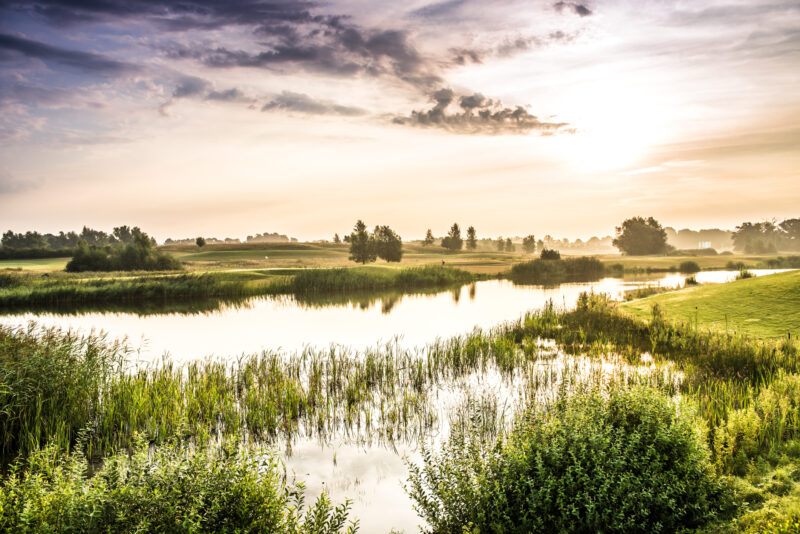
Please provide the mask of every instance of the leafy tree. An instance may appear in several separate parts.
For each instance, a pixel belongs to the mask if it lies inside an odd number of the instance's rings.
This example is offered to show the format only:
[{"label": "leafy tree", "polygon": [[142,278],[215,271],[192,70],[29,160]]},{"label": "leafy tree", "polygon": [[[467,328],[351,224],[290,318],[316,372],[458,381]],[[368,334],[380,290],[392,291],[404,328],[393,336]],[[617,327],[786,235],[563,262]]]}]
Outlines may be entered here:
[{"label": "leafy tree", "polygon": [[92,229],[84,226],[80,235],[81,238],[86,241],[87,244],[96,246],[101,245],[111,244],[114,238],[105,232]]},{"label": "leafy tree", "polygon": [[451,251],[457,251],[462,249],[463,245],[463,240],[461,236],[461,232],[458,224],[454,222],[448,234],[448,235],[443,238],[441,246]]},{"label": "leafy tree", "polygon": [[476,231],[473,225],[467,228],[467,238],[466,245],[467,249],[471,250],[475,250],[477,247]]},{"label": "leafy tree", "polygon": [[[771,253],[777,252],[777,246],[780,236],[780,229],[772,222],[766,221],[757,223],[745,222],[736,227],[736,231],[731,235],[734,243],[734,249],[748,253],[758,254]],[[791,228],[791,224],[786,226]]]},{"label": "leafy tree", "polygon": [[375,252],[378,257],[388,262],[400,262],[402,257],[402,239],[388,226],[376,226],[372,236],[375,246]]},{"label": "leafy tree", "polygon": [[668,251],[666,232],[654,218],[633,217],[625,220],[620,227],[616,227],[616,237],[612,242],[623,254],[632,255],[661,254]]},{"label": "leafy tree", "polygon": [[343,242],[348,243],[350,243],[350,236],[349,234],[345,234],[343,237]]},{"label": "leafy tree", "polygon": [[531,234],[523,238],[522,246],[524,251],[529,254],[535,252],[536,248],[536,241],[534,236],[535,235]]},{"label": "leafy tree", "polygon": [[[133,232],[129,226],[126,225],[113,228],[112,233],[113,237],[118,241],[122,243],[129,243],[133,241]],[[138,227],[135,229],[138,230]]]},{"label": "leafy tree", "polygon": [[496,243],[496,247],[499,252],[501,252],[505,250],[505,241],[501,236],[497,239]]},{"label": "leafy tree", "polygon": [[197,237],[195,241],[196,245],[201,248],[206,245],[206,241],[205,238],[201,237]]},{"label": "leafy tree", "polygon": [[515,247],[511,239],[512,238],[507,238],[505,244],[505,250],[508,252],[513,252],[515,251]]},{"label": "leafy tree", "polygon": [[349,259],[356,262],[364,264],[376,261],[376,255],[374,238],[366,231],[366,226],[362,220],[358,220],[355,225],[353,231],[350,235],[350,254]]},{"label": "leafy tree", "polygon": [[800,218],[796,218],[792,219],[783,220],[779,225],[780,229],[785,233],[786,237],[794,246],[789,248],[797,248],[800,244]]},{"label": "leafy tree", "polygon": [[341,241],[340,237],[338,233],[337,232],[334,236],[333,242],[337,244],[341,243]]},{"label": "leafy tree", "polygon": [[423,241],[423,246],[428,246],[433,244],[435,240],[431,229],[427,229],[426,235]]}]

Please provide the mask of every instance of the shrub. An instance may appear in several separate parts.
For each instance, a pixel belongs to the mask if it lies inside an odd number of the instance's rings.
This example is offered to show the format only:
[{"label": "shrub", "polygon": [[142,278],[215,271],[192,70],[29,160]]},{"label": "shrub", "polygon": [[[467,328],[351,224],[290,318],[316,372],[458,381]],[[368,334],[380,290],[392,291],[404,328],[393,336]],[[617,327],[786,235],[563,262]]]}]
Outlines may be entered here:
[{"label": "shrub", "polygon": [[606,397],[598,393],[583,393],[561,401],[549,412],[529,412],[505,441],[499,441],[489,450],[468,432],[454,434],[440,455],[425,454],[423,467],[412,466],[407,490],[433,533],[460,533],[463,527],[480,532],[669,532],[704,525],[729,505],[729,492],[714,472],[704,438],[691,417],[671,399],[650,389],[612,390]]},{"label": "shrub", "polygon": [[107,271],[122,270],[126,271],[139,270],[151,271],[158,270],[177,270],[182,269],[181,262],[168,253],[156,249],[155,242],[144,233],[136,229],[132,242],[101,246],[89,246],[86,241],[80,240],[74,250],[73,256],[66,266],[67,272],[98,271]]},{"label": "shrub", "polygon": [[738,280],[748,279],[754,277],[753,273],[750,271],[746,269],[741,269],[738,274],[737,274],[735,279]]},{"label": "shrub", "polygon": [[561,259],[560,252],[557,250],[544,248],[540,254],[540,259],[545,260],[557,260]]},{"label": "shrub", "polygon": [[150,453],[145,443],[140,441],[132,454],[122,454],[109,457],[97,473],[88,478],[84,474],[90,469],[87,461],[80,454],[62,455],[54,445],[38,450],[25,461],[15,464],[3,482],[0,494],[0,530],[7,532],[266,532],[327,534],[357,531],[357,524],[346,526],[349,502],[335,508],[324,492],[307,511],[303,505],[303,486],[285,485],[283,472],[274,456],[228,445],[219,451],[208,449],[194,450],[169,444]]},{"label": "shrub", "polygon": [[682,273],[692,274],[700,271],[701,269],[698,263],[694,261],[682,261],[679,266],[679,271]]}]

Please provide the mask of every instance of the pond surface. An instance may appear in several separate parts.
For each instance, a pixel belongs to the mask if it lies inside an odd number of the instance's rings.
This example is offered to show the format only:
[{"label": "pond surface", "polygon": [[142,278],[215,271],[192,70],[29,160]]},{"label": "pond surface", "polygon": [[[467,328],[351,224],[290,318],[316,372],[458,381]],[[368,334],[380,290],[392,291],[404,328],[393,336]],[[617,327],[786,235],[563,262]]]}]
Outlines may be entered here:
[{"label": "pond surface", "polygon": [[[379,293],[347,297],[299,298],[286,296],[251,298],[236,304],[223,304],[204,311],[167,311],[146,314],[114,311],[96,311],[69,314],[44,312],[12,314],[0,316],[1,323],[20,325],[33,321],[45,326],[56,326],[86,333],[103,331],[112,339],[126,338],[133,352],[131,358],[140,361],[158,361],[165,355],[177,361],[215,357],[234,357],[267,349],[280,349],[292,352],[307,346],[326,347],[335,344],[360,349],[399,339],[401,345],[409,347],[423,346],[437,339],[463,334],[477,327],[488,328],[504,321],[518,319],[525,311],[543,308],[551,299],[557,307],[572,307],[582,291],[604,292],[615,299],[622,299],[625,291],[649,285],[671,287],[682,286],[687,276],[671,273],[621,278],[608,278],[588,283],[567,283],[556,286],[517,285],[507,280],[482,281],[453,290],[417,294]],[[735,278],[737,271],[710,271],[697,273],[695,277],[700,284],[726,282]],[[774,270],[753,270],[755,276],[778,272]]]},{"label": "pond surface", "polygon": [[[421,347],[438,339],[466,333],[477,327],[488,328],[508,320],[518,319],[524,312],[541,308],[552,300],[556,306],[573,307],[581,292],[607,293],[613,299],[623,299],[625,291],[647,286],[676,287],[685,284],[685,274],[657,274],[551,286],[519,285],[503,280],[482,281],[453,290],[412,294],[394,292],[337,297],[311,298],[277,297],[254,298],[235,304],[193,306],[182,304],[180,311],[168,310],[140,312],[94,311],[83,313],[25,313],[0,316],[0,322],[19,326],[33,320],[42,325],[71,328],[85,333],[103,331],[112,339],[126,338],[134,351],[132,359],[159,361],[165,354],[178,361],[209,357],[227,358],[268,349],[281,349],[291,352],[309,346],[326,348],[332,344],[345,345],[357,350],[391,341],[407,347]],[[306,484],[308,504],[326,489],[337,504],[352,499],[351,517],[359,518],[361,532],[418,532],[421,521],[403,487],[409,474],[405,459],[418,464],[421,458],[419,441],[376,444],[331,435],[325,444],[316,439],[298,439],[282,454],[289,474]],[[673,371],[645,363],[637,368],[615,361],[564,355],[553,344],[544,344],[534,365],[542,381],[535,387],[521,378],[505,382],[489,371],[443,385],[435,391],[437,422],[424,438],[436,450],[456,419],[468,414],[463,407],[479,399],[493,399],[495,416],[508,422],[516,407],[526,404],[519,395],[524,391],[535,394],[537,406],[565,380],[571,383],[602,383],[640,373],[645,381],[663,374],[673,381]],[[722,283],[735,279],[738,271],[710,271],[695,274],[698,283]],[[753,270],[755,277],[780,271]]]}]

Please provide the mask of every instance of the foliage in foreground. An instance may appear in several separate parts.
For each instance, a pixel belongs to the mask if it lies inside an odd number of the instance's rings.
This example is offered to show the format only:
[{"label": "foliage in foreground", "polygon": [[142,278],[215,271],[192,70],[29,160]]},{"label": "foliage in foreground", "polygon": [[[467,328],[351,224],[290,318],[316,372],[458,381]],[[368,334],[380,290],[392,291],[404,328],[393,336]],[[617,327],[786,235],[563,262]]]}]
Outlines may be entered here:
[{"label": "foliage in foreground", "polygon": [[302,485],[287,485],[277,459],[270,454],[229,445],[218,451],[206,448],[198,450],[169,445],[150,451],[143,442],[138,442],[132,453],[115,455],[105,459],[103,467],[92,476],[87,476],[90,466],[81,454],[63,455],[55,445],[36,451],[25,460],[17,462],[5,478],[0,493],[0,530],[7,532],[238,532],[277,532],[289,534],[319,534],[354,533],[358,524],[346,525],[350,502],[335,507],[324,492],[307,511],[304,505]]},{"label": "foliage in foreground", "polygon": [[454,434],[440,455],[425,454],[423,467],[411,465],[408,492],[416,504],[416,508],[435,533],[461,533],[464,526],[470,532],[669,532],[704,525],[731,505],[726,485],[715,474],[702,433],[691,416],[667,397],[650,389],[613,390],[606,397],[598,393],[583,393],[560,400],[553,410],[528,412],[509,436],[487,451],[480,439],[467,432]]}]

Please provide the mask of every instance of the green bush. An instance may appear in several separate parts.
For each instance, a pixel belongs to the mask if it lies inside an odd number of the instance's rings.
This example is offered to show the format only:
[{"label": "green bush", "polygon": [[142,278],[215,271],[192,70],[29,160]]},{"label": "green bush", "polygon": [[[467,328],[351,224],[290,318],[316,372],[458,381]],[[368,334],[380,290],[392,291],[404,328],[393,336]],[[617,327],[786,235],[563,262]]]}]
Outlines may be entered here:
[{"label": "green bush", "polygon": [[455,433],[440,455],[425,454],[423,467],[412,466],[407,490],[434,533],[482,532],[672,532],[705,524],[729,505],[729,491],[716,476],[704,438],[691,417],[671,399],[650,389],[614,390],[606,396],[596,393],[582,393],[560,401],[549,412],[535,411],[524,416],[509,437],[488,450],[471,432]]},{"label": "green bush", "polygon": [[38,450],[26,459],[15,464],[3,481],[0,493],[0,530],[7,532],[71,532],[94,533],[121,532],[264,532],[328,534],[357,531],[357,524],[346,525],[350,502],[335,508],[324,492],[307,511],[304,505],[302,485],[287,485],[279,463],[273,455],[229,445],[218,451],[207,449],[196,450],[170,445],[150,451],[141,440],[131,454],[122,454],[108,457],[100,470],[90,477],[85,476],[90,467],[85,458],[78,454],[64,455],[54,446]]},{"label": "green bush", "polygon": [[682,261],[679,266],[679,270],[681,273],[692,274],[700,271],[701,269],[697,262],[693,261]]},{"label": "green bush", "polygon": [[168,253],[158,250],[155,246],[155,242],[144,232],[135,229],[131,242],[100,246],[90,246],[82,238],[74,249],[73,256],[66,266],[67,272],[100,271],[124,271],[143,270],[147,271],[166,270],[181,270],[182,266],[181,262]]}]

